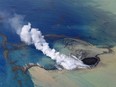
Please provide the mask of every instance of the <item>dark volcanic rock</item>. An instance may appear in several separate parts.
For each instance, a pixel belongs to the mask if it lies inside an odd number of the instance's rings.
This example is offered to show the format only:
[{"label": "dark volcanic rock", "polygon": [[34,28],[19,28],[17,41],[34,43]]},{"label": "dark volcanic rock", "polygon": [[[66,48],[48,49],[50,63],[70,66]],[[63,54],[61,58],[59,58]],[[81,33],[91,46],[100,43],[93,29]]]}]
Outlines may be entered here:
[{"label": "dark volcanic rock", "polygon": [[82,59],[83,63],[90,66],[90,67],[94,67],[99,63],[100,59],[99,57],[90,57]]}]

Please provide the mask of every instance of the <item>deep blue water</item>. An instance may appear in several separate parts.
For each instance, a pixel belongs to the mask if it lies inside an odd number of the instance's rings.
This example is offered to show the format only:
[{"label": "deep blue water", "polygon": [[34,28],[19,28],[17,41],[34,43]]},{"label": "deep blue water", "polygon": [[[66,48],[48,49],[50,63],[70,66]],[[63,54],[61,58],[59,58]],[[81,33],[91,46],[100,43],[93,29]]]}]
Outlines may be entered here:
[{"label": "deep blue water", "polygon": [[[116,21],[115,20],[116,18],[112,18],[112,16],[113,14],[107,12],[90,5],[87,4],[93,1],[91,0],[89,0],[87,3],[86,0],[76,0],[78,1],[72,0],[74,1],[66,0],[43,0],[1,0],[0,2],[0,6],[1,12],[4,12],[7,17],[6,20],[14,14],[19,14],[25,16],[25,21],[30,21],[34,27],[39,27],[43,34],[63,34],[72,37],[79,37],[79,38],[90,42],[94,44],[101,44],[114,45],[116,41],[115,38],[116,37],[115,33],[110,32],[112,31],[115,31],[116,24],[115,26]],[[1,24],[0,32],[3,32],[8,36],[13,38],[9,38],[9,41],[14,42],[18,42],[20,41],[18,36],[12,31],[11,31],[10,27],[5,27]],[[102,36],[98,36],[101,34],[102,34]],[[104,43],[104,39],[105,41],[107,43]],[[110,42],[107,41],[110,40]]]},{"label": "deep blue water", "polygon": [[[4,48],[3,50],[2,46],[2,42],[3,38],[1,36],[0,39],[0,62],[1,66],[0,67],[0,71],[4,71],[5,63],[5,59],[3,55]],[[3,67],[2,68],[2,66],[3,66]]]},{"label": "deep blue water", "polygon": [[[94,0],[0,0],[0,33],[1,33],[5,34],[8,38],[8,42],[15,43],[19,43],[21,42],[19,36],[13,30],[9,25],[10,24],[6,23],[10,17],[11,17],[15,14],[21,15],[25,17],[24,22],[24,23],[31,22],[33,27],[37,27],[41,30],[44,35],[47,34],[52,34],[65,35],[71,37],[76,37],[80,39],[84,40],[96,45],[116,45],[116,36],[115,32],[116,24],[116,18],[112,13],[101,10],[94,6],[89,5],[90,2],[95,4],[96,3],[92,1]],[[30,46],[30,47],[18,49],[18,50],[11,51],[9,55],[12,61],[13,60],[19,61],[16,64],[21,66],[30,62],[34,63],[38,62],[46,68],[54,68],[54,66],[52,67],[50,66],[54,65],[54,61],[52,61],[48,58],[44,56],[39,52],[34,49],[34,48]],[[1,36],[0,38],[0,77],[1,75],[0,82],[0,87],[14,87],[18,87],[17,83],[14,85],[7,83],[7,86],[6,85],[2,85],[4,81],[5,80],[9,80],[10,78],[13,83],[13,78],[15,74],[15,73],[12,72],[11,67],[14,67],[7,64],[3,55],[3,49],[1,45]],[[33,87],[32,82],[29,76],[28,75],[24,75],[21,71],[16,72],[18,73],[17,79],[21,79],[24,81],[23,87],[27,86],[24,86],[26,84],[31,85],[27,87]],[[50,43],[51,47],[52,42],[49,40],[46,40]],[[24,82],[25,77],[29,79],[25,81]],[[13,47],[9,46],[8,46],[9,49]],[[21,76],[22,74],[24,77],[23,79]]]},{"label": "deep blue water", "polygon": [[0,81],[0,87],[2,87],[3,83],[3,82],[6,78],[6,63],[3,53],[4,49],[2,47],[2,40],[3,40],[1,36],[0,38],[0,78],[1,76]]}]

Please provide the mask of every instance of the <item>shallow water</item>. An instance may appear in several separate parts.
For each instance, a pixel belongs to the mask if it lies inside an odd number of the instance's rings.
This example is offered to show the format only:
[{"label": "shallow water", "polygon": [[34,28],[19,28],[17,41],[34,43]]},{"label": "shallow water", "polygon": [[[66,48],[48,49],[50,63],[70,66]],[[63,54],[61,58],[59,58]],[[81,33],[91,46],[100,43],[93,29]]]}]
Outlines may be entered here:
[{"label": "shallow water", "polygon": [[[115,9],[116,7],[114,3],[116,3],[116,1],[114,0],[14,0],[0,0],[0,33],[1,33],[5,34],[8,38],[8,42],[15,43],[21,43],[19,36],[16,34],[14,30],[10,27],[8,23],[8,19],[12,17],[14,14],[18,14],[24,16],[25,16],[24,23],[24,24],[28,22],[29,21],[31,22],[33,27],[37,27],[41,30],[44,35],[51,34],[63,35],[74,38],[78,38],[86,41],[98,46],[115,46],[116,44],[116,33],[115,35],[116,29],[116,18],[115,13],[116,13]],[[98,74],[95,69],[95,71],[88,71],[83,74],[83,72],[79,74],[79,77],[75,77],[76,73],[77,72],[72,72],[68,74],[71,79],[76,81],[77,79],[78,83],[75,83],[81,86],[82,87],[88,86],[89,87],[103,87],[107,85],[105,83],[110,83],[114,86],[116,84],[112,81],[113,76],[111,74],[108,78],[107,75],[109,73],[113,73],[108,71],[111,69],[106,67],[102,70],[98,69]],[[44,56],[39,52],[35,50],[36,49],[32,47],[28,47],[26,48],[21,48],[16,50],[8,51],[10,52],[9,56],[13,61],[17,61],[16,65],[18,65],[22,66],[28,63],[35,63],[39,62],[40,64],[46,68],[54,69],[54,61],[50,60],[49,58]],[[9,81],[9,84],[8,82],[6,87],[14,87],[12,86],[17,87],[19,86],[16,79],[13,79],[15,74],[12,70],[12,66],[8,64],[7,66],[6,61],[3,55],[3,48],[1,45],[2,40],[0,36],[0,76],[2,76],[0,79],[0,86],[5,87],[5,83],[3,86],[3,84],[7,78],[7,81],[11,80],[12,83],[15,82],[17,84],[11,84]],[[33,87],[33,84],[28,74],[24,75],[19,69],[17,79],[21,79],[25,82],[21,84],[23,85],[22,86],[26,87],[25,84],[28,84],[27,87]],[[54,38],[52,42],[51,40],[48,40],[51,38],[47,38],[47,41],[50,42],[51,47],[53,47],[53,41],[57,40],[58,40],[58,38]],[[103,76],[103,83],[99,84],[99,77],[103,75],[106,70],[106,72],[104,76]],[[63,52],[68,55],[69,51],[66,50],[68,49],[62,49],[62,53]],[[15,48],[7,44],[7,48],[10,49]],[[94,79],[94,74],[97,74],[96,79]],[[110,81],[108,82],[108,80],[104,80],[110,78]],[[93,80],[92,84],[91,85],[92,78]],[[115,75],[115,70],[113,74]],[[29,79],[25,81],[24,81],[25,79]],[[57,49],[58,46],[56,48],[58,51],[59,49]],[[24,76],[24,78],[21,77]],[[110,62],[105,62],[108,63]]]},{"label": "shallow water", "polygon": [[53,68],[54,70],[55,66],[55,61],[54,61],[49,58],[45,56],[40,52],[35,49],[35,48],[28,47],[25,47],[15,50],[9,52],[9,55],[11,59],[9,60],[17,61],[16,64],[16,65],[23,66],[24,66],[30,63],[31,64],[35,64],[39,63],[40,65],[41,66],[45,68],[46,69],[52,69]]},{"label": "shallow water", "polygon": [[[55,87],[72,87],[70,86],[77,87],[105,87],[103,86],[110,87],[115,87],[116,83],[115,84],[116,76],[116,72],[115,68],[116,62],[115,64],[116,58],[116,46],[114,49],[113,47],[114,53],[108,54],[106,54],[99,56],[101,59],[101,61],[98,66],[92,69],[81,70],[67,71],[49,71],[49,72],[37,67],[34,67],[30,69],[29,70],[30,73],[35,86],[36,87],[41,87],[39,86],[48,87],[54,87],[55,84]],[[52,80],[49,80],[50,79]]]}]

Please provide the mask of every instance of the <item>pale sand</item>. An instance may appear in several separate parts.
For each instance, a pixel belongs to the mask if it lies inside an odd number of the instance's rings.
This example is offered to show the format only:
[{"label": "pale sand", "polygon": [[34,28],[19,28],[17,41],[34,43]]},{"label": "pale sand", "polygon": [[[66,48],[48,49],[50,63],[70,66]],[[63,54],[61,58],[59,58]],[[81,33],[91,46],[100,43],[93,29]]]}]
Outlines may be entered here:
[{"label": "pale sand", "polygon": [[105,54],[100,56],[101,60],[100,64],[95,68],[93,69],[82,70],[70,71],[47,71],[43,69],[38,67],[34,67],[30,69],[29,70],[30,73],[32,77],[32,79],[35,85],[35,87],[116,87],[116,47],[113,48],[114,52],[114,53],[109,54]]},{"label": "pale sand", "polygon": [[[30,73],[32,77],[32,79],[35,85],[35,87],[116,87],[116,47],[113,48],[114,52],[113,54],[109,54],[101,55],[100,57],[101,61],[99,65],[96,68],[88,70],[89,69],[85,70],[68,71],[49,71],[49,72],[45,70],[38,67],[34,67],[30,69],[29,70]],[[115,14],[116,14],[116,0],[95,0],[97,3],[94,4],[99,6],[97,7],[99,8],[112,13]]]},{"label": "pale sand", "polygon": [[116,0],[92,0],[96,2],[95,5],[99,5],[97,7],[106,11],[108,11],[114,14],[116,14]]}]

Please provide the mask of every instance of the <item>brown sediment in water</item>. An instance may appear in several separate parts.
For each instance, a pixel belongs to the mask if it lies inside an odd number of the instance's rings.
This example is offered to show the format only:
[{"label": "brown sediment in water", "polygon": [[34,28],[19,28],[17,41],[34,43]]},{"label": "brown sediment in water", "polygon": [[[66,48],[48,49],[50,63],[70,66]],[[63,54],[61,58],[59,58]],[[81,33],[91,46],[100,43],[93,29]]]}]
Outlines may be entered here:
[{"label": "brown sediment in water", "polygon": [[7,38],[4,34],[0,33],[0,36],[3,38],[2,45],[4,49],[6,48]]},{"label": "brown sediment in water", "polygon": [[8,55],[8,50],[5,50],[4,52],[4,56],[7,61]]},{"label": "brown sediment in water", "polygon": [[[115,78],[116,74],[115,73],[114,67],[115,69],[115,63],[114,65],[116,57],[115,52],[113,47],[113,49],[109,49],[109,53],[107,52],[106,52],[102,54],[98,55],[100,57],[101,61],[96,68],[92,69],[82,70],[76,71],[78,70],[72,71],[65,71],[67,70],[59,71],[47,71],[42,68],[41,68],[38,66],[30,64],[29,66],[29,64],[25,66],[24,67],[15,65],[17,61],[11,61],[8,57],[8,51],[4,44],[5,43],[7,43],[7,37],[6,40],[3,41],[3,46],[5,50],[4,53],[4,57],[5,55],[6,60],[8,60],[9,64],[13,65],[12,70],[15,72],[18,70],[20,70],[24,72],[26,75],[26,73],[29,69],[30,75],[31,75],[35,85],[42,85],[44,87],[54,87],[55,84],[55,87],[82,87],[78,85],[80,84],[83,84],[83,82],[81,83],[81,80],[77,77],[81,77],[84,78],[85,82],[86,81],[91,83],[87,83],[89,84],[92,83],[96,85],[96,84],[98,85],[94,87],[105,87],[100,85],[102,84],[99,81],[97,82],[98,76],[99,78],[103,75],[105,79],[109,79],[108,78],[112,81],[116,79]],[[22,47],[26,45],[16,45],[12,47],[15,47],[15,49],[20,48],[20,46]],[[109,73],[110,73],[114,75],[115,75],[114,77],[111,75],[112,78],[110,78],[110,76],[105,75]],[[17,80],[19,84],[19,86],[21,85],[21,81],[19,81]],[[104,80],[108,83],[106,84],[109,84],[108,80]],[[15,73],[15,76],[17,77],[17,73]],[[113,84],[116,84],[112,82],[110,82]],[[114,52],[111,51],[113,50]],[[112,71],[114,72],[109,72]],[[96,78],[91,78],[94,77]],[[103,80],[102,77],[101,79]],[[96,75],[97,77],[95,77]],[[79,80],[80,82],[78,82]],[[90,85],[89,87],[91,87]]]},{"label": "brown sediment in water", "polygon": [[22,81],[20,80],[18,80],[19,87],[22,87]]},{"label": "brown sediment in water", "polygon": [[[7,38],[4,34],[0,33],[0,35],[3,39],[2,44],[2,46],[4,50],[3,54],[6,61],[11,67],[11,68],[14,73],[14,79],[17,80],[17,83],[18,81],[19,87],[22,87],[22,80],[18,80],[17,79],[18,74],[17,71],[20,70],[24,73],[27,74],[26,72],[30,67],[37,66],[35,65],[29,65],[29,63],[26,67],[24,66],[25,67],[16,65],[16,62],[18,61],[14,61],[10,59],[8,55],[9,55],[9,49],[10,51],[18,49],[21,47],[21,48],[27,45],[23,44],[24,43],[18,44],[9,43],[7,42]],[[10,49],[7,48],[6,44],[8,44],[12,46],[14,47]]]},{"label": "brown sediment in water", "polygon": [[[57,87],[86,87],[88,84],[88,87],[94,87],[95,84],[95,86],[96,87],[103,87],[105,86],[101,86],[102,82],[100,83],[101,82],[97,83],[98,84],[100,85],[97,85],[96,84],[96,82],[93,82],[98,80],[98,78],[104,80],[100,74],[104,75],[103,74],[103,72],[105,76],[106,74],[106,77],[104,78],[108,79],[109,77],[109,76],[107,77],[107,72],[110,72],[110,73],[112,72],[108,71],[106,65],[109,64],[105,61],[105,57],[102,55],[107,55],[105,56],[109,55],[110,56],[106,58],[110,60],[110,59],[108,58],[113,57],[113,53],[114,53],[115,53],[114,48],[104,48],[106,49],[102,48],[104,49],[100,48],[96,48],[95,46],[91,48],[94,50],[96,51],[94,52],[98,52],[100,51],[99,55],[95,55],[95,57],[99,57],[101,59],[99,60],[98,58],[98,61],[102,60],[101,61],[96,68],[91,69],[79,70],[68,71],[64,70],[60,71],[57,70],[53,71],[47,71],[41,68],[37,67],[33,67],[29,69],[29,71],[33,79],[33,81],[36,87],[37,84],[38,86],[42,84],[42,83],[40,83],[40,81],[44,83],[43,84],[44,84],[46,85],[42,87],[47,87],[45,86],[50,87],[51,85],[51,87],[55,85],[53,82],[53,81],[48,82],[50,81],[43,82],[45,81],[43,80],[47,79],[49,75],[49,78],[54,78],[53,79],[54,81],[58,81],[56,82],[61,86],[54,86]],[[105,81],[109,84],[108,80]],[[91,47],[92,46],[89,46],[89,50]],[[50,84],[50,86],[46,86],[49,84]],[[46,79],[40,79],[42,78],[44,78]],[[78,45],[77,48],[79,48]],[[115,56],[116,58],[116,55],[114,54]],[[87,46],[86,43],[85,45]],[[43,73],[38,73],[41,72]],[[95,75],[97,74],[98,76]],[[85,78],[88,77],[87,79]],[[113,60],[112,58],[111,60]],[[102,67],[102,71],[101,69]],[[106,72],[104,72],[105,70]],[[92,74],[89,74],[90,73]]]},{"label": "brown sediment in water", "polygon": [[64,35],[52,34],[43,35],[46,37],[44,38],[54,39],[58,39],[69,38],[80,39],[80,37],[78,36],[72,37]]},{"label": "brown sediment in water", "polygon": [[[15,72],[19,70],[24,71],[22,72],[26,74],[28,70],[29,69],[36,66],[40,67],[42,67],[37,64],[28,64],[24,66],[20,66],[16,65],[12,67],[13,72]],[[12,64],[15,63],[14,61]]]},{"label": "brown sediment in water", "polygon": [[44,36],[47,38],[67,38],[69,36],[62,35],[52,34],[48,34]]},{"label": "brown sediment in water", "polygon": [[42,67],[40,65],[36,64],[27,64],[27,65],[22,67],[22,70],[25,74],[28,70],[29,69],[32,67],[36,67],[34,66]]},{"label": "brown sediment in water", "polygon": [[[115,52],[111,53],[103,54],[99,55],[99,56],[101,60],[101,61],[96,68],[83,70],[68,71],[62,70],[64,71],[47,71],[41,68],[37,67],[33,67],[29,69],[29,71],[33,80],[34,84],[40,86],[38,85],[45,84],[43,87],[50,87],[50,86],[46,86],[49,84],[53,87],[54,87],[54,85],[55,85],[52,80],[53,80],[57,82],[60,86],[55,86],[55,87],[86,87],[88,84],[88,87],[107,87],[105,86],[109,85],[113,87],[115,87],[116,83],[115,84],[116,76],[116,69],[115,71],[116,62],[115,64],[116,58],[116,47],[115,47],[111,49]],[[50,81],[51,80],[45,80],[49,78],[53,79]],[[44,83],[41,83],[42,82]]]}]

